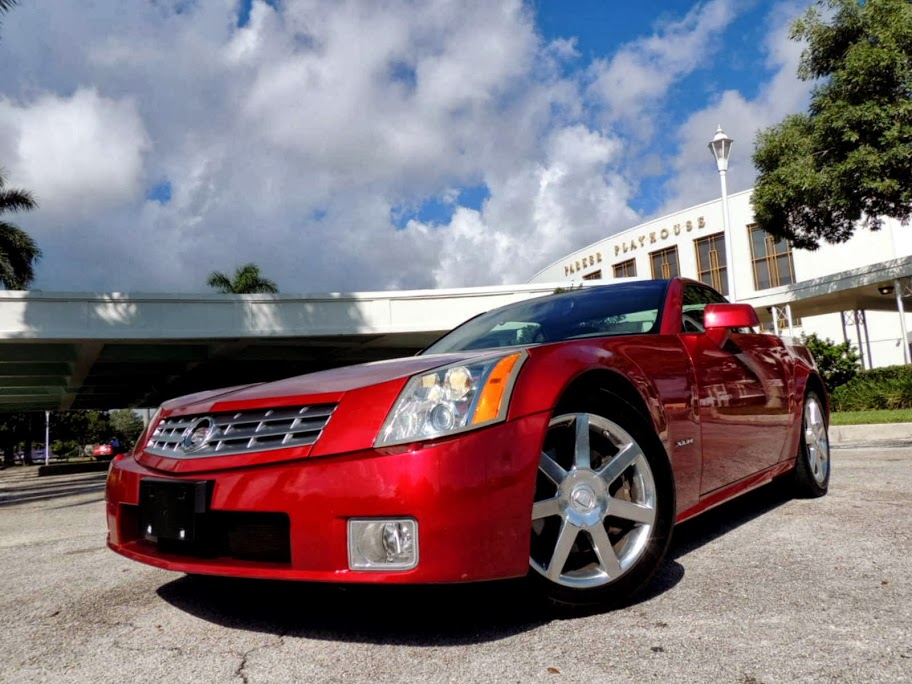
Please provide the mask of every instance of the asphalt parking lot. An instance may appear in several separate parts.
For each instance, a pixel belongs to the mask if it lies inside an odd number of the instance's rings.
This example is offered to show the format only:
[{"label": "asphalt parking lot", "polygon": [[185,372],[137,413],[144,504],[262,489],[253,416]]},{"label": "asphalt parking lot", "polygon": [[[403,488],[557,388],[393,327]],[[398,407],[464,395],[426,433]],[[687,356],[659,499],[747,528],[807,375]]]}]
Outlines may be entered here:
[{"label": "asphalt parking lot", "polygon": [[834,449],[834,476],[829,496],[816,500],[791,500],[780,488],[767,487],[678,528],[668,561],[646,595],[626,609],[574,618],[559,618],[533,609],[517,583],[425,588],[352,588],[229,581],[202,582],[123,559],[104,547],[103,472],[37,478],[35,468],[19,467],[0,472],[0,627],[2,634],[1,682],[364,682],[705,682],[746,684],[806,682],[909,682],[912,673],[912,445]]}]

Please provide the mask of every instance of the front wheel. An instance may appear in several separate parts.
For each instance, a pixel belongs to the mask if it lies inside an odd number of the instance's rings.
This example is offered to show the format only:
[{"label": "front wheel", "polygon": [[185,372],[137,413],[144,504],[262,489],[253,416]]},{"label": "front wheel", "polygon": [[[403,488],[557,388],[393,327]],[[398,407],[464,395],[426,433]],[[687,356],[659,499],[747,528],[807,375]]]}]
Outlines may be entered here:
[{"label": "front wheel", "polygon": [[558,414],[550,422],[541,454],[532,513],[530,566],[552,601],[565,605],[615,605],[626,602],[647,583],[662,562],[669,543],[674,517],[674,490],[670,467],[658,441],[639,417],[615,416],[613,420],[586,411]]},{"label": "front wheel", "polygon": [[794,474],[795,493],[799,496],[808,498],[819,497],[827,494],[830,477],[830,451],[827,420],[822,399],[815,391],[810,391],[806,394],[803,411],[801,439]]}]

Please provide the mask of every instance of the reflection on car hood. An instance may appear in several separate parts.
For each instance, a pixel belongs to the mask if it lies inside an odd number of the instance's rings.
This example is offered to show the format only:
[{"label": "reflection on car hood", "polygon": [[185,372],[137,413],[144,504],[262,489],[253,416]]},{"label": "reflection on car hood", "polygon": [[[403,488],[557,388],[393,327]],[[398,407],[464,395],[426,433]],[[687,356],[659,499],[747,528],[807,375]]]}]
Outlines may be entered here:
[{"label": "reflection on car hood", "polygon": [[232,410],[247,403],[265,407],[273,399],[278,404],[284,405],[299,399],[307,403],[321,403],[338,401],[345,392],[386,382],[400,378],[406,378],[418,373],[445,365],[492,354],[491,349],[483,352],[470,352],[417,356],[343,367],[327,370],[267,383],[196,394],[171,400],[163,406],[168,410],[182,413]]}]

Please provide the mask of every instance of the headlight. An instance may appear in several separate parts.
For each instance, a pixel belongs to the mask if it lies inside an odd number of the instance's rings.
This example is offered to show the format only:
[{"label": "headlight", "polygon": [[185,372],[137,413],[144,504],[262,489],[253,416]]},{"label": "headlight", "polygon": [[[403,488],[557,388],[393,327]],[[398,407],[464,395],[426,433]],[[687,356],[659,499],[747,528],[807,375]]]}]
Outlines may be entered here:
[{"label": "headlight", "polygon": [[383,424],[374,446],[385,446],[435,438],[484,426],[504,419],[515,378],[526,356],[524,351],[504,356],[497,356],[466,364],[455,364],[413,377],[407,383]]}]

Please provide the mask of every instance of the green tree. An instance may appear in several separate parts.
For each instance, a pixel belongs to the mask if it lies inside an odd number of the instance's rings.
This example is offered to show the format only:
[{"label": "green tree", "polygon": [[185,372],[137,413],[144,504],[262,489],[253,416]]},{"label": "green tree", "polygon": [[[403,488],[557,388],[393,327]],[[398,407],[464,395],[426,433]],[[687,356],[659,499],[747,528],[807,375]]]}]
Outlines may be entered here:
[{"label": "green tree", "polygon": [[21,447],[21,443],[27,439],[30,427],[28,414],[23,412],[0,413],[0,447],[3,453],[3,466],[13,465],[15,452]]},{"label": "green tree", "polygon": [[52,436],[61,440],[78,442],[83,445],[101,443],[110,439],[113,434],[113,429],[107,411],[92,410],[56,411],[51,413],[51,428]]},{"label": "green tree", "polygon": [[86,425],[79,441],[84,443],[97,444],[108,442],[114,435],[114,430],[108,412],[99,410],[87,410],[82,412],[86,421]]},{"label": "green tree", "polygon": [[118,409],[110,412],[110,422],[115,434],[120,440],[123,445],[130,446],[134,445],[144,429],[143,421],[132,409]]},{"label": "green tree", "polygon": [[[132,444],[139,434],[130,418],[122,415],[122,411],[92,410],[52,411],[50,417],[50,431],[53,453],[58,456],[79,456],[86,445],[106,443],[116,436],[124,443]],[[12,465],[16,451],[22,450],[29,454],[29,445],[44,444],[45,428],[45,416],[43,411],[0,413],[0,448],[2,452],[4,465]],[[141,432],[142,422],[132,411],[124,410],[135,418]]]},{"label": "green tree", "polygon": [[275,282],[266,278],[261,275],[260,267],[253,263],[248,263],[236,269],[233,279],[219,271],[212,272],[208,277],[207,284],[221,293],[230,294],[273,293],[278,293],[278,288]]},{"label": "green tree", "polygon": [[15,411],[11,412],[0,413],[0,449],[3,453],[3,466],[13,465],[15,453],[19,451],[23,452],[25,462],[30,464],[32,449],[44,444],[45,415],[43,411]]},{"label": "green tree", "polygon": [[859,355],[849,342],[836,343],[828,338],[821,338],[814,334],[809,334],[802,337],[802,343],[811,353],[814,357],[827,389],[831,393],[838,387],[852,380],[860,370],[859,361]]},{"label": "green tree", "polygon": [[885,216],[907,223],[912,215],[912,85],[912,0],[820,0],[792,25],[791,39],[807,41],[797,73],[802,80],[817,80],[808,113],[790,115],[780,123],[758,133],[753,161],[759,173],[752,198],[756,223],[772,235],[788,239],[797,247],[815,249],[821,241],[842,242],[850,238],[862,218],[872,231],[881,228]]},{"label": "green tree", "polygon": [[20,189],[6,188],[6,179],[0,171],[0,283],[4,288],[12,290],[27,289],[34,279],[34,265],[41,256],[41,251],[31,237],[17,226],[3,219],[3,214],[9,212],[29,211],[36,208],[37,204],[30,193]]},{"label": "green tree", "polygon": [[[83,455],[83,448],[90,443],[86,434],[89,420],[87,411],[52,411],[50,418],[50,432],[52,447],[52,452],[55,456],[68,458]],[[42,419],[42,430],[44,424]]]}]

